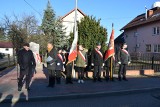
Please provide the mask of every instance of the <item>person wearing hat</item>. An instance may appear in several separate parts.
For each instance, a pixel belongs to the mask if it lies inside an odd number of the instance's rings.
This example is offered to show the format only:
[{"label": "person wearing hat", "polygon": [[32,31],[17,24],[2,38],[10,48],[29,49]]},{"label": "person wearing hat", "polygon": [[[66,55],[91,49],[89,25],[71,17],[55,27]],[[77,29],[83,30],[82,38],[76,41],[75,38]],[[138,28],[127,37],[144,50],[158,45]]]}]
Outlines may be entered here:
[{"label": "person wearing hat", "polygon": [[84,48],[83,44],[79,44],[78,49],[76,61],[76,64],[75,62],[76,69],[78,73],[78,83],[84,83],[84,71],[87,65],[87,57],[86,50]]},{"label": "person wearing hat", "polygon": [[20,72],[18,82],[18,91],[22,91],[21,90],[23,86],[23,80],[25,75],[26,81],[26,85],[25,87],[29,92],[30,88],[30,82],[33,75],[33,68],[34,70],[36,66],[35,59],[33,53],[30,49],[29,47],[29,43],[24,43],[23,45],[23,49],[18,52],[18,63],[20,67]]},{"label": "person wearing hat", "polygon": [[119,49],[118,56],[119,69],[118,74],[118,80],[121,81],[121,75],[124,77],[122,79],[126,81],[127,81],[126,76],[126,68],[129,63],[130,65],[131,60],[129,52],[125,49],[127,49],[127,44],[125,43],[123,43],[120,50]]},{"label": "person wearing hat", "polygon": [[64,65],[63,64],[65,63],[65,59],[63,54],[62,53],[62,48],[59,47],[57,50],[58,51],[57,55],[56,68],[56,80],[57,84],[61,84],[61,72],[63,69]]},{"label": "person wearing hat", "polygon": [[103,52],[101,50],[101,45],[99,42],[96,44],[96,48],[92,51],[91,58],[91,65],[94,66],[93,77],[93,82],[96,82],[97,78],[98,80],[98,81],[102,82],[101,77],[101,71],[104,64],[103,61]]},{"label": "person wearing hat", "polygon": [[56,67],[57,55],[57,51],[54,46],[52,42],[53,41],[49,42],[48,41],[47,48],[47,60],[46,58],[48,72],[49,76],[49,82],[47,87],[54,87],[55,85],[55,81],[56,77],[55,79],[56,73],[55,71]]}]

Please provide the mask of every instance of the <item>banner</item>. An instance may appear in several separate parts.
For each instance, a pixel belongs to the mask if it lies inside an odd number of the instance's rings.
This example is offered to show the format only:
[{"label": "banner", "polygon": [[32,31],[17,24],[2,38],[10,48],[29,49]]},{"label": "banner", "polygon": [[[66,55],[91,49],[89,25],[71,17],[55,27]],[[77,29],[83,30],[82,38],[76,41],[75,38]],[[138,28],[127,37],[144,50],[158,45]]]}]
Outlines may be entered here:
[{"label": "banner", "polygon": [[108,46],[108,50],[106,50],[105,56],[104,60],[106,61],[109,57],[114,56],[115,52],[114,51],[114,29],[112,27],[112,30],[109,43]]}]

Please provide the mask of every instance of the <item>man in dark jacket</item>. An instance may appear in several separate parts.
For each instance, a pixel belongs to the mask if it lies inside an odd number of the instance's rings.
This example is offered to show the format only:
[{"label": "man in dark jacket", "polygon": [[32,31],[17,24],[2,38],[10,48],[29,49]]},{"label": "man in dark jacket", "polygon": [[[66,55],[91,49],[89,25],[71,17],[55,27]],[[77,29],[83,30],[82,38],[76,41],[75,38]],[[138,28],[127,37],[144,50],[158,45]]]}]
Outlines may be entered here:
[{"label": "man in dark jacket", "polygon": [[101,71],[104,63],[103,62],[103,54],[101,50],[101,44],[99,43],[98,42],[96,48],[92,51],[91,58],[91,65],[94,66],[93,76],[93,80],[95,83],[98,78],[98,81],[102,82],[101,77]]},{"label": "man in dark jacket", "polygon": [[65,59],[64,55],[62,53],[62,48],[59,47],[57,50],[58,50],[57,58],[56,65],[56,80],[57,84],[61,84],[61,72],[62,72],[64,67]]},{"label": "man in dark jacket", "polygon": [[57,55],[57,51],[54,47],[52,43],[53,42],[49,42],[47,45],[48,50],[47,53],[47,60],[46,58],[48,72],[49,76],[49,83],[47,87],[54,87],[55,85],[55,81],[56,77],[55,79],[56,73],[55,71],[56,67]]},{"label": "man in dark jacket", "polygon": [[30,88],[29,86],[30,84],[31,78],[33,74],[33,69],[35,69],[36,65],[35,60],[33,54],[33,52],[29,49],[29,45],[30,44],[26,43],[23,45],[23,49],[18,52],[18,63],[20,67],[20,72],[18,84],[18,91],[21,91],[23,85],[23,81],[22,83],[24,76],[26,76],[26,87],[25,87],[29,92]]},{"label": "man in dark jacket", "polygon": [[131,61],[130,56],[127,50],[126,51],[127,45],[126,43],[123,43],[120,50],[119,49],[118,55],[118,59],[119,67],[118,78],[120,82],[121,80],[121,73],[123,76],[123,80],[127,81],[126,76],[126,67],[129,63],[130,64]]}]

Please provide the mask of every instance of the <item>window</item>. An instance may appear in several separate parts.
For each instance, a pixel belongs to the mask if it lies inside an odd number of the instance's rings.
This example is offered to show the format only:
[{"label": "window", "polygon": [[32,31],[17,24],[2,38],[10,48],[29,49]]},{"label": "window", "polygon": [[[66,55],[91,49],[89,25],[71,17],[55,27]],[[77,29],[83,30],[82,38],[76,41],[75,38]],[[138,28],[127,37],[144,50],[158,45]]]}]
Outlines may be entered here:
[{"label": "window", "polygon": [[160,44],[158,44],[158,52],[160,52]]},{"label": "window", "polygon": [[157,44],[155,44],[154,47],[154,52],[158,52],[157,48],[158,50],[157,45]]},{"label": "window", "polygon": [[160,31],[160,28],[158,27],[153,27],[153,35],[159,35]]},{"label": "window", "polygon": [[7,48],[4,50],[9,51],[9,49]]},{"label": "window", "polygon": [[137,37],[138,35],[138,33],[136,32],[134,32],[134,37]]},{"label": "window", "polygon": [[157,35],[159,35],[160,31],[158,26],[157,29]]},{"label": "window", "polygon": [[154,47],[154,52],[160,52],[160,44],[155,44]]},{"label": "window", "polygon": [[146,52],[151,52],[151,44],[146,44]]},{"label": "window", "polygon": [[153,34],[156,35],[156,28],[154,26],[153,30]]}]

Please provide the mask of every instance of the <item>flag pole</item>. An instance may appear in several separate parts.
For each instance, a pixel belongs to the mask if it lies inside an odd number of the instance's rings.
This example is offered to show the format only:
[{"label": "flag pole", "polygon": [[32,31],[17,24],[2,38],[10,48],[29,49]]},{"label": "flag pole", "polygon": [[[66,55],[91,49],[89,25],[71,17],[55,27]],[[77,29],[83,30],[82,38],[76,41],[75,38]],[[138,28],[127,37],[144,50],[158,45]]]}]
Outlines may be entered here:
[{"label": "flag pole", "polygon": [[[75,33],[77,33],[77,0],[75,0],[74,36],[75,36]],[[76,73],[74,68],[74,60],[72,64],[72,75],[73,75],[73,78],[76,78]],[[74,37],[74,38],[76,38]]]},{"label": "flag pole", "polygon": [[[110,76],[110,80],[114,81],[113,80],[113,59],[112,61],[113,57],[114,56],[110,57],[110,73],[111,71]],[[113,22],[112,24],[112,31],[113,29]]]},{"label": "flag pole", "polygon": [[77,0],[75,2],[75,14],[74,25],[75,23],[74,28],[74,33],[76,33],[77,27]]}]

